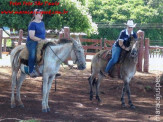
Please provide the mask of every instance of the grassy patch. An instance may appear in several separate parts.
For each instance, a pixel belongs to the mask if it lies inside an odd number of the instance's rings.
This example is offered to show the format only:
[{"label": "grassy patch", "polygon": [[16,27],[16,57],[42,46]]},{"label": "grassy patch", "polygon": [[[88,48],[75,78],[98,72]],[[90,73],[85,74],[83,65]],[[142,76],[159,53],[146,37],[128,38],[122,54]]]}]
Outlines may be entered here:
[{"label": "grassy patch", "polygon": [[[12,47],[12,43],[11,39],[7,39],[6,43],[6,47]],[[3,38],[2,43],[4,46],[4,40]]]},{"label": "grassy patch", "polygon": [[7,47],[11,47],[12,46],[12,42],[11,39],[7,39],[6,45]]},{"label": "grassy patch", "polygon": [[42,122],[38,120],[20,120],[22,121],[18,121],[21,122]]},{"label": "grassy patch", "polygon": [[[7,47],[12,47],[12,43],[11,39],[7,39],[6,44]],[[2,44],[4,45],[4,40],[3,38]]]}]

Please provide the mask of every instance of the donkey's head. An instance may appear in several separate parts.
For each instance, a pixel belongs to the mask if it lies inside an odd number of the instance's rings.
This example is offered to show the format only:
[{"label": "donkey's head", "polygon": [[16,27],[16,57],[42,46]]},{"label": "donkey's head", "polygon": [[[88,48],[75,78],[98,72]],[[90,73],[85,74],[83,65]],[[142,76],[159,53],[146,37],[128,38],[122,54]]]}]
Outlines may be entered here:
[{"label": "donkey's head", "polygon": [[139,45],[140,39],[136,39],[136,40],[132,37],[131,36],[131,41],[130,45],[131,47],[130,56],[134,58],[138,56]]},{"label": "donkey's head", "polygon": [[79,39],[78,40],[74,40],[72,37],[71,39],[73,43],[73,49],[71,53],[71,59],[72,59],[74,64],[77,64],[78,69],[80,70],[84,70],[86,67],[86,62],[84,52],[84,50]]}]

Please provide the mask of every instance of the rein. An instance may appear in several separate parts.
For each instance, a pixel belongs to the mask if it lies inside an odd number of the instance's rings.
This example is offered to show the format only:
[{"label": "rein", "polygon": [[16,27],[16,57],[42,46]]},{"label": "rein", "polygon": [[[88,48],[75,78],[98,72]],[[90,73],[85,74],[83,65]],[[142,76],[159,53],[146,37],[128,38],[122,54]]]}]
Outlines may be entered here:
[{"label": "rein", "polygon": [[[54,51],[54,49],[53,51],[50,45],[48,45],[52,51],[62,63],[61,64],[64,69],[65,69],[63,66],[62,62],[63,64],[63,62],[67,65],[69,66],[67,67],[71,68],[68,70],[73,69],[78,69],[73,67],[75,66],[71,65],[70,66],[67,62],[62,61],[62,60]],[[74,50],[74,52],[75,52],[75,51]],[[76,54],[75,53],[75,55],[76,55]]]}]

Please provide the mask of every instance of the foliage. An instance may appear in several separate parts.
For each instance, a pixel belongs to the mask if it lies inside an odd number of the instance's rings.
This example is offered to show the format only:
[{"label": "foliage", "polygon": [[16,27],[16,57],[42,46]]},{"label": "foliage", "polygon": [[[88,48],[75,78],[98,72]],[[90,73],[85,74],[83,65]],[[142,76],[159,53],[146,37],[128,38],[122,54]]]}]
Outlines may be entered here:
[{"label": "foliage", "polygon": [[114,38],[114,39],[118,38],[120,31],[121,30],[125,28],[124,24],[129,19],[133,19],[136,24],[137,22],[140,30],[141,28],[144,32],[145,30],[145,36],[148,37],[153,40],[163,40],[163,31],[162,27],[161,29],[156,28],[150,29],[150,25],[149,24],[147,28],[141,27],[141,25],[149,23],[152,25],[156,23],[162,23],[163,21],[163,17],[162,19],[163,13],[163,2],[162,2],[159,0],[89,0],[89,2],[88,6],[89,10],[92,15],[93,21],[99,24],[104,23],[108,25],[108,27],[104,26],[103,27],[99,26],[98,25],[99,34],[97,35],[92,35],[91,38],[98,37],[96,36],[100,37],[98,38],[105,37],[109,40]]},{"label": "foliage", "polygon": [[[63,12],[65,10],[64,9],[69,12],[66,14],[45,14],[43,20],[45,23],[46,29],[60,29],[64,27],[65,26],[69,26],[71,31],[80,32],[84,32],[88,34],[93,33],[91,32],[96,32],[97,28],[96,24],[92,22],[92,19],[88,12],[88,8],[85,6],[83,5],[86,5],[86,0],[79,0],[81,1],[75,0],[58,0],[58,1],[60,4],[59,5],[51,6],[48,5],[34,6],[34,4],[30,6],[20,5],[21,6],[9,5],[9,0],[2,1],[2,0],[0,2],[0,11],[24,11],[32,11],[36,8],[39,8],[45,11],[59,11]],[[15,28],[16,30],[21,29],[22,29],[27,32],[27,28],[30,21],[32,17],[32,15],[24,14],[0,14],[0,27],[7,26],[11,28]],[[19,0],[12,0],[12,2],[19,2],[23,3],[23,1]],[[34,2],[34,0],[26,0],[26,2]],[[49,2],[53,2],[57,0],[48,0]],[[48,1],[46,0],[42,0],[42,2]]]},{"label": "foliage", "polygon": [[[6,42],[6,46],[8,47],[12,47],[12,43],[11,39],[7,39]],[[2,42],[3,42],[4,45],[4,38]]]},{"label": "foliage", "polygon": [[[61,11],[61,12],[65,9],[69,14],[56,14],[52,15],[46,14],[43,20],[45,23],[47,29],[60,29],[65,26],[69,26],[71,32],[84,32],[90,34],[96,31],[96,34],[92,34],[89,38],[106,38],[109,40],[116,40],[119,34],[122,29],[126,28],[124,24],[128,19],[133,19],[135,23],[138,23],[136,28],[133,30],[137,31],[139,29],[145,31],[145,37],[150,38],[150,40],[163,40],[163,28],[158,26],[163,23],[163,4],[162,0],[48,0],[50,2],[58,1],[61,4],[54,6],[33,6],[35,5],[29,6],[10,6],[9,3],[10,0],[0,1],[0,11],[6,10],[6,11],[10,10],[19,11],[23,10],[26,11],[32,11],[36,8],[40,8],[46,11]],[[23,14],[17,15],[19,14],[0,14],[0,27],[4,26],[8,26],[17,30],[22,28],[25,32],[31,19],[32,15]],[[37,1],[39,0],[25,0],[31,2]],[[14,1],[21,2],[23,0],[11,0]],[[98,34],[97,31],[97,27],[96,22],[98,25]],[[42,0],[42,2],[48,1],[46,0]]]}]

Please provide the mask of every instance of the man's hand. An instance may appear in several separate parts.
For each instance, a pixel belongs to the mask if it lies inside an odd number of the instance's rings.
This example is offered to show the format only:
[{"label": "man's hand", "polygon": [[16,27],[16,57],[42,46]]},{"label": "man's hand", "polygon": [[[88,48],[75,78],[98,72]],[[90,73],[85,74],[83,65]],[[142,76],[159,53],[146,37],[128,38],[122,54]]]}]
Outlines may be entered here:
[{"label": "man's hand", "polygon": [[130,51],[131,47],[130,46],[128,47],[125,48],[126,51]]},{"label": "man's hand", "polygon": [[39,39],[41,40],[37,42],[41,43],[46,42],[48,41],[45,39]]}]

